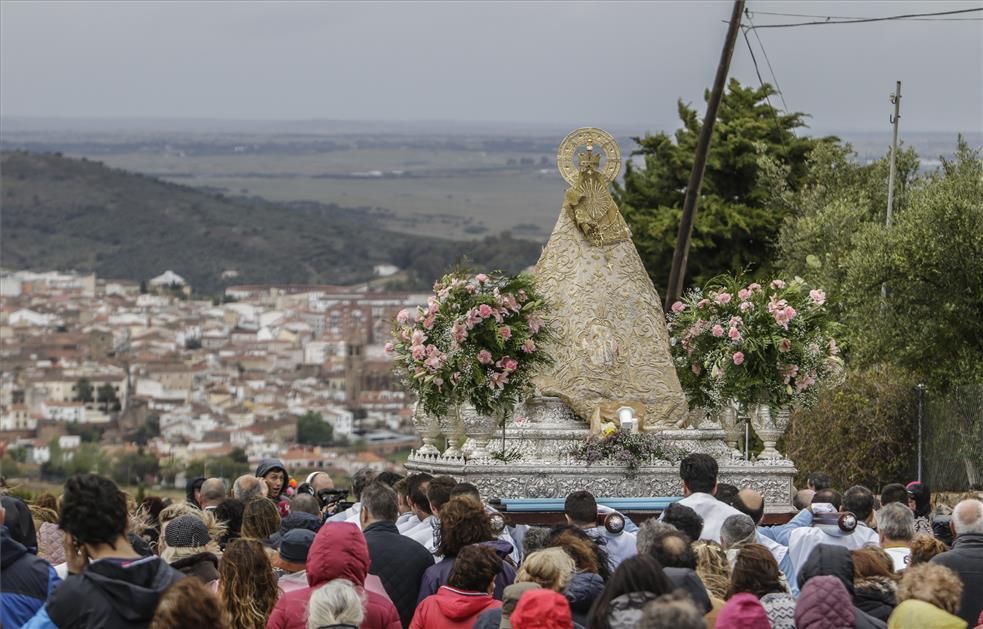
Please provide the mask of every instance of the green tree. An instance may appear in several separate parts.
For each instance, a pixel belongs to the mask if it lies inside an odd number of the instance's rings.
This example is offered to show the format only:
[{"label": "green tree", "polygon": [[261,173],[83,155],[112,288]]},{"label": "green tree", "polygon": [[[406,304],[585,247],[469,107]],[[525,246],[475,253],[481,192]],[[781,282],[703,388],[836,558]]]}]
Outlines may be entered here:
[{"label": "green tree", "polygon": [[107,382],[97,388],[97,400],[105,412],[109,412],[111,406],[114,410],[118,410],[119,402],[113,385]]},{"label": "green tree", "polygon": [[[767,157],[786,167],[785,184],[796,190],[807,171],[806,156],[818,145],[838,142],[835,138],[815,139],[796,135],[795,131],[805,126],[803,113],[783,114],[769,104],[766,99],[776,92],[769,84],[759,88],[743,87],[733,78],[723,98],[714,130],[688,258],[686,284],[701,285],[719,273],[748,271],[753,274],[770,269],[775,242],[787,211],[765,203],[770,193],[761,175],[761,157]],[[670,268],[696,144],[702,124],[696,110],[680,100],[678,110],[683,126],[671,136],[663,132],[635,139],[639,146],[635,153],[644,157],[644,168],[627,163],[623,186],[615,185],[614,195],[632,230],[635,244],[657,288],[664,292]]]},{"label": "green tree", "polygon": [[144,453],[142,447],[138,452],[123,454],[113,462],[111,473],[113,480],[122,485],[129,485],[140,484],[148,477],[156,477],[160,470],[160,462],[158,458]]},{"label": "green tree", "polygon": [[310,411],[297,418],[297,439],[298,443],[317,445],[327,445],[333,442],[333,426],[324,420],[320,413]]},{"label": "green tree", "polygon": [[88,404],[94,401],[93,392],[94,394],[94,388],[88,379],[84,378],[80,378],[77,382],[75,388],[76,394],[74,400]]},{"label": "green tree", "polygon": [[237,447],[233,448],[229,454],[229,458],[234,462],[244,464],[248,464],[248,458],[247,454],[244,449]]}]

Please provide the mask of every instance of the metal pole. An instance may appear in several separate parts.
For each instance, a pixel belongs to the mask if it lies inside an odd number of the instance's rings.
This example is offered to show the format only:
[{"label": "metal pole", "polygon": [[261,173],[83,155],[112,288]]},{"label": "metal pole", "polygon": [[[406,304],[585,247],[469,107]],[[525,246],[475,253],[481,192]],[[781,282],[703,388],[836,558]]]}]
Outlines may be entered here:
[{"label": "metal pole", "polygon": [[923,457],[922,453],[923,447],[923,432],[924,410],[924,404],[925,384],[919,384],[916,386],[918,401],[917,426],[917,480],[922,483],[923,477]]},{"label": "metal pole", "polygon": [[896,162],[898,143],[899,120],[900,116],[901,86],[901,81],[896,81],[896,91],[891,95],[890,99],[894,106],[894,114],[891,118],[893,129],[893,135],[888,186],[888,196],[886,218],[886,226],[891,228],[892,220],[894,197],[894,190],[896,174]]},{"label": "metal pole", "polygon": [[735,0],[727,34],[721,55],[695,153],[694,162],[685,197],[683,210],[667,288],[665,306],[667,311],[682,293],[683,283],[692,231],[712,134],[717,114],[722,97],[745,4],[745,0]]}]

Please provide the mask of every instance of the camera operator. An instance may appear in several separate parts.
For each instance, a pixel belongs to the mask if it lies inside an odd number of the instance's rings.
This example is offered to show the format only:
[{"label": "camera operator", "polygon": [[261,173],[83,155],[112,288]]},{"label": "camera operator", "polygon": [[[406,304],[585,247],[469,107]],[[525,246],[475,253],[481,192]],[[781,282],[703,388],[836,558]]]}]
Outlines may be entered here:
[{"label": "camera operator", "polygon": [[361,504],[360,499],[362,490],[374,480],[378,473],[368,468],[363,468],[356,471],[352,478],[352,492],[355,502],[345,510],[330,517],[327,521],[338,522],[348,522],[353,523],[361,528],[360,517]]}]

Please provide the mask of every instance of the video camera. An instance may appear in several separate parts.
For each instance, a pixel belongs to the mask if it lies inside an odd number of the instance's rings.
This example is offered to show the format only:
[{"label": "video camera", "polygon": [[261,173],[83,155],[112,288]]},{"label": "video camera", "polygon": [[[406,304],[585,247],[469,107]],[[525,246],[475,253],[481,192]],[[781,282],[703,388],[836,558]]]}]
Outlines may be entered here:
[{"label": "video camera", "polygon": [[329,489],[322,489],[317,492],[315,496],[317,499],[322,510],[330,506],[334,506],[334,514],[343,511],[353,506],[354,502],[346,500],[350,490],[343,488],[331,488]]}]

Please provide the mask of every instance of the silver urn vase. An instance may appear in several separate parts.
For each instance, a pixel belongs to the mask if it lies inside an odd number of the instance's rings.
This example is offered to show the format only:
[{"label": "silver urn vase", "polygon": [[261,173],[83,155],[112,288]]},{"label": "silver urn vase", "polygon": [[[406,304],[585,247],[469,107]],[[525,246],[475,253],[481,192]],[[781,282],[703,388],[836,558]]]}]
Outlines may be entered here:
[{"label": "silver urn vase", "polygon": [[775,446],[787,428],[789,422],[790,410],[788,406],[773,407],[765,403],[754,403],[749,406],[749,418],[755,432],[764,444],[764,450],[757,456],[758,460],[768,460],[783,459],[782,455],[776,450]]},{"label": "silver urn vase", "polygon": [[443,433],[446,437],[447,441],[447,446],[441,457],[450,458],[464,458],[464,448],[467,438],[462,416],[462,409],[458,407],[452,407],[445,416],[440,419],[440,425]]},{"label": "silver urn vase", "polygon": [[423,444],[417,451],[417,455],[428,456],[438,456],[440,452],[435,444],[442,434],[439,419],[432,415],[425,412],[421,404],[417,402],[414,408],[412,419],[415,428],[420,436]]},{"label": "silver urn vase", "polygon": [[498,420],[494,416],[481,413],[469,405],[461,409],[461,414],[463,427],[468,437],[468,443],[464,449],[465,458],[472,459],[485,459],[490,457],[491,453],[488,446],[499,424]]},{"label": "silver urn vase", "polygon": [[738,444],[743,434],[742,423],[739,419],[739,405],[734,401],[727,401],[720,409],[717,414],[717,419],[725,435],[725,443],[730,448],[732,456],[739,459],[742,455],[738,448]]}]

